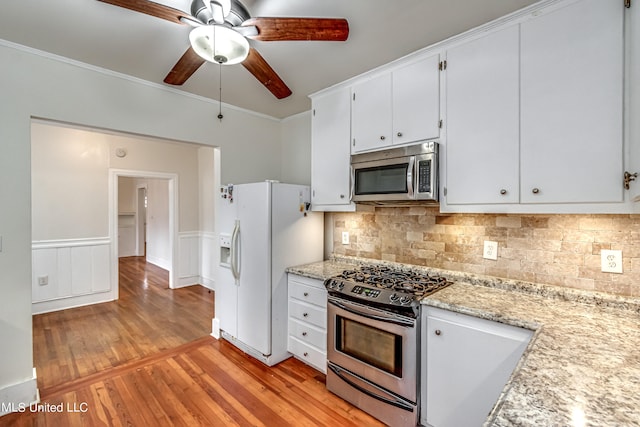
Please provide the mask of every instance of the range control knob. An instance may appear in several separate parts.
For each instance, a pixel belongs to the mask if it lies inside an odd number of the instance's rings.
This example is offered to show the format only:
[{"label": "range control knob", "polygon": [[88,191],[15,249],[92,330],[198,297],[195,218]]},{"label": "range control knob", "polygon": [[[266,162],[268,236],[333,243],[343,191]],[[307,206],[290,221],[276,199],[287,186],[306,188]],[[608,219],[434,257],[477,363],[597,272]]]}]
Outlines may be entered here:
[{"label": "range control knob", "polygon": [[400,299],[400,303],[403,305],[407,305],[411,303],[412,299],[410,297],[406,296],[402,296]]},{"label": "range control knob", "polygon": [[400,297],[395,293],[394,293],[390,295],[389,298],[392,303],[395,303],[399,301],[400,299]]}]

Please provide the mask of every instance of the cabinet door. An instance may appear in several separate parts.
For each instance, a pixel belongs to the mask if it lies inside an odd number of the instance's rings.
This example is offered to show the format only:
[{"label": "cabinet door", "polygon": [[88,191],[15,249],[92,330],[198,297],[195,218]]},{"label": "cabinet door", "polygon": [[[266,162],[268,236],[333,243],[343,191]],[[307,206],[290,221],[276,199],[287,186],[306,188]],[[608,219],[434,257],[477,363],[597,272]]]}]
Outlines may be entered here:
[{"label": "cabinet door", "polygon": [[393,105],[393,144],[400,144],[409,143],[439,137],[440,104],[439,95],[439,54],[403,67],[393,72],[392,79]]},{"label": "cabinet door", "polygon": [[526,203],[617,202],[622,201],[623,122],[623,1],[583,0],[523,23],[521,29],[522,80],[521,165],[521,202]]},{"label": "cabinet door", "polygon": [[353,86],[352,111],[352,136],[353,140],[352,153],[388,147],[392,144],[391,132],[392,132],[391,74],[386,74],[364,81]]},{"label": "cabinet door", "polygon": [[350,90],[347,88],[313,100],[312,114],[312,153],[311,157],[312,165],[311,177],[312,193],[312,203],[314,210],[321,205],[350,206]]},{"label": "cabinet door", "polygon": [[497,401],[502,391],[523,353],[532,335],[531,331],[499,323],[429,307],[423,313],[423,347],[421,424],[436,427],[481,426]]},{"label": "cabinet door", "polygon": [[519,161],[519,52],[518,26],[512,26],[465,43],[447,51],[446,88],[446,202],[451,204],[518,203]]}]

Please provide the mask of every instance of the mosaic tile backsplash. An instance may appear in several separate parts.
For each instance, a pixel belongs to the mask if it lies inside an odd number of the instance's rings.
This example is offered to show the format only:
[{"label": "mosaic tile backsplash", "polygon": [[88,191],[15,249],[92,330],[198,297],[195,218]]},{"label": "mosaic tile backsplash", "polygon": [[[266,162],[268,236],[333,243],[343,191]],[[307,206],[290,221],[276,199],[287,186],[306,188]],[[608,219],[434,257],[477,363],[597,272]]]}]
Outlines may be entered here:
[{"label": "mosaic tile backsplash", "polygon": [[[370,212],[332,213],[333,229],[333,254],[398,262],[444,269],[608,293],[627,296],[640,296],[640,215],[584,215],[440,214],[437,207],[412,206],[408,207],[377,207]],[[601,249],[623,250],[623,274],[601,272]],[[484,240],[498,241],[498,260],[487,260],[482,257]],[[349,231],[351,243],[342,245],[342,231]]]}]

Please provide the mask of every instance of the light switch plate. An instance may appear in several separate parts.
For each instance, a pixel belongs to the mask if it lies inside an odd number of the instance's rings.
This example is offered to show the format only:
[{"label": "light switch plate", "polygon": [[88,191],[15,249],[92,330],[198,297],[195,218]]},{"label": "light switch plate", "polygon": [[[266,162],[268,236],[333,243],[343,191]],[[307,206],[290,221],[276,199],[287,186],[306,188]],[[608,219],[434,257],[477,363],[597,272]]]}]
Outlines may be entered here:
[{"label": "light switch plate", "polygon": [[345,244],[349,244],[349,232],[345,231],[343,231],[342,234],[342,244],[347,245]]},{"label": "light switch plate", "polygon": [[483,258],[493,260],[497,260],[498,254],[498,242],[494,241],[484,241]]},{"label": "light switch plate", "polygon": [[622,264],[622,250],[601,250],[601,272],[619,273],[619,274],[623,273]]}]

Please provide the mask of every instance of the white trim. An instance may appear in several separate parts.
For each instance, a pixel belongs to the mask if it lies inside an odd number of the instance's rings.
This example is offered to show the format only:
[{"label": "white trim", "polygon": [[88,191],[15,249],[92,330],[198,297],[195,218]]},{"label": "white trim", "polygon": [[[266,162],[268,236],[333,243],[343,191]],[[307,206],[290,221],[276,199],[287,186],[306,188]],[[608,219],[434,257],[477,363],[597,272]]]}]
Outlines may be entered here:
[{"label": "white trim", "polygon": [[113,301],[113,290],[108,290],[110,291],[97,292],[81,295],[75,295],[56,298],[32,303],[32,313],[33,315],[69,309],[101,303]]},{"label": "white trim", "polygon": [[95,246],[104,245],[111,245],[111,238],[107,236],[105,237],[85,238],[50,240],[41,240],[32,242],[32,250],[56,248],[73,247]]},{"label": "white trim", "polygon": [[0,388],[0,417],[12,412],[23,412],[28,411],[31,404],[37,404],[40,400],[39,391],[37,387],[37,378],[36,369],[34,366],[32,378],[26,379],[25,381]]},{"label": "white trim", "polygon": [[118,202],[118,178],[122,176],[125,177],[142,178],[163,179],[168,179],[169,199],[169,242],[171,249],[171,260],[167,261],[169,267],[169,288],[174,288],[178,283],[178,246],[179,238],[178,234],[179,214],[179,194],[178,175],[174,173],[134,170],[117,169],[109,168],[109,234],[112,242],[111,249],[111,264],[113,299],[118,299],[119,292],[118,285],[118,243],[117,234],[118,214],[117,210]]},{"label": "white trim", "polygon": [[[152,82],[136,77],[106,69],[96,66],[30,47],[2,39],[0,39],[0,46],[3,46],[52,60],[60,62],[102,74],[144,85],[157,89],[173,93],[218,106],[220,101],[214,99],[205,97],[181,90]],[[280,122],[281,119],[261,113],[222,102],[222,105],[226,108],[234,110],[266,119]]]}]

